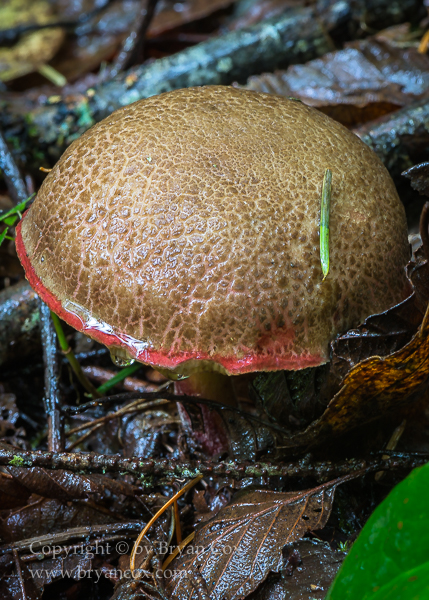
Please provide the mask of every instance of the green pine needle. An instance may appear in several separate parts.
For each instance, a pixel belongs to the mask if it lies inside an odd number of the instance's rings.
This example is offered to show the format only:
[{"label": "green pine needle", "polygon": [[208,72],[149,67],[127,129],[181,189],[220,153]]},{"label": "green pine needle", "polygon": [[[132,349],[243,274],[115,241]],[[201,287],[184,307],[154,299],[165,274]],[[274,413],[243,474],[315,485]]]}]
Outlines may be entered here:
[{"label": "green pine needle", "polygon": [[320,224],[320,258],[323,275],[323,280],[325,280],[329,272],[330,261],[329,252],[329,230],[331,192],[332,172],[330,169],[326,169],[323,180],[321,201]]}]

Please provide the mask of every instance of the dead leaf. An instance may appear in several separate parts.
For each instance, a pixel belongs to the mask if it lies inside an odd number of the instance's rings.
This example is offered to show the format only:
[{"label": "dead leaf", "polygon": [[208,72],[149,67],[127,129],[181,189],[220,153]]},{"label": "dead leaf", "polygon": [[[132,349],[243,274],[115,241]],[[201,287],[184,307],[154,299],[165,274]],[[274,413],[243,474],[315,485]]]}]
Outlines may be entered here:
[{"label": "dead leaf", "polygon": [[429,162],[423,162],[425,163],[418,164],[403,172],[402,175],[410,179],[412,188],[418,191],[422,195],[429,196]]},{"label": "dead leaf", "polygon": [[332,351],[331,368],[330,375],[342,380],[350,370],[362,361],[372,356],[387,356],[403,348],[411,339],[416,332],[423,319],[423,314],[418,308],[415,292],[409,298],[382,313],[368,317],[358,328],[349,331],[335,340],[331,344]]},{"label": "dead leaf", "polygon": [[0,537],[7,542],[17,542],[24,539],[46,535],[48,544],[49,536],[58,532],[64,532],[66,540],[67,538],[67,528],[71,528],[101,525],[115,523],[115,518],[82,503],[64,503],[58,500],[50,499],[34,500],[34,502],[20,509],[10,513],[0,522]]},{"label": "dead leaf", "polygon": [[[53,66],[70,80],[75,80],[87,73],[96,69],[102,61],[107,61],[112,59],[129,33],[142,7],[141,0],[127,0],[127,2],[109,2],[104,10],[76,29],[76,35],[68,37],[60,55],[55,58]],[[185,24],[208,16],[218,10],[225,8],[231,4],[234,0],[185,0],[181,2],[176,0],[160,0],[157,5],[156,11],[147,33],[148,39],[157,37]],[[61,0],[60,4],[65,20],[77,20],[84,14],[94,9],[94,3],[87,0],[71,3],[66,0]]]},{"label": "dead leaf", "polygon": [[172,407],[172,415],[163,410],[148,410],[140,414],[122,417],[121,439],[123,440],[123,451],[124,457],[137,456],[144,458],[149,458],[159,453],[162,447],[162,437],[172,430],[176,430],[179,422],[175,411]]},{"label": "dead leaf", "polygon": [[30,492],[16,480],[8,476],[4,473],[0,473],[0,506],[2,510],[13,509],[25,505],[30,494]]},{"label": "dead leaf", "polygon": [[303,0],[254,0],[236,4],[238,5],[233,18],[228,24],[228,30],[238,30],[255,24],[263,20],[279,15],[288,9],[298,8],[304,6],[315,4],[315,0],[306,0],[303,4]]},{"label": "dead leaf", "polygon": [[[48,28],[22,35],[18,42],[11,47],[0,47],[0,81],[8,81],[35,71],[42,65],[48,62],[56,53],[64,39],[64,32],[62,28]],[[0,21],[4,30],[29,22],[35,22],[41,25],[52,21],[52,9],[50,3],[44,0],[13,0],[13,2],[1,3],[0,8]]]},{"label": "dead leaf", "polygon": [[177,3],[177,0],[162,0],[159,4],[155,15],[148,31],[149,38],[161,35],[172,29],[180,26],[184,24],[204,18],[217,11],[227,7],[232,4],[235,0],[183,0]]},{"label": "dead leaf", "polygon": [[45,586],[62,579],[69,577],[78,581],[82,579],[84,575],[90,573],[93,569],[93,561],[84,554],[73,554],[70,556],[65,556],[60,558],[44,560],[31,564],[26,565],[28,571],[28,575],[32,577],[32,582],[42,593]]},{"label": "dead leaf", "polygon": [[342,50],[331,53],[302,65],[292,65],[285,71],[278,71],[249,78],[245,87],[252,90],[272,93],[289,97],[295,97],[307,104],[315,107],[347,126],[351,126],[377,118],[428,94],[429,90],[429,57],[418,53],[414,47],[401,48],[393,46],[384,41],[371,38],[367,40],[357,42]]},{"label": "dead leaf", "polygon": [[164,573],[168,595],[177,600],[189,600],[199,598],[192,584],[192,577],[188,577],[189,572],[199,573],[206,582],[208,591],[212,600],[236,600],[246,597],[258,587],[267,577],[270,572],[279,572],[282,566],[282,551],[285,545],[301,538],[308,531],[322,528],[329,518],[337,480],[304,492],[279,493],[268,490],[248,491],[238,494],[234,500],[198,531],[191,546],[187,546],[183,551],[182,557],[176,558]]},{"label": "dead leaf", "polygon": [[[2,600],[21,600],[23,597],[20,578],[17,574],[16,569],[15,562],[11,554],[3,557],[2,558],[7,560],[6,564],[2,560],[2,575],[0,583],[1,595]],[[38,590],[36,585],[33,580],[32,575],[26,564],[21,564],[21,574],[25,592],[25,600],[39,600],[42,596],[41,590]]]},{"label": "dead leaf", "polygon": [[332,550],[328,543],[317,540],[305,539],[287,546],[287,555],[284,560],[284,564],[279,575],[273,575],[253,594],[249,596],[248,600],[299,600],[323,600],[335,576],[345,557],[345,553]]},{"label": "dead leaf", "polygon": [[338,436],[358,426],[371,421],[387,413],[391,413],[410,402],[411,397],[420,395],[427,385],[429,376],[429,306],[421,326],[410,342],[400,350],[386,357],[373,356],[357,364],[344,379],[342,388],[332,399],[322,416],[314,422],[303,432],[282,440],[286,446],[312,446],[317,445],[327,438]]},{"label": "dead leaf", "polygon": [[151,585],[146,582],[137,580],[122,579],[116,587],[113,595],[110,600],[166,600],[165,596],[157,590]]}]

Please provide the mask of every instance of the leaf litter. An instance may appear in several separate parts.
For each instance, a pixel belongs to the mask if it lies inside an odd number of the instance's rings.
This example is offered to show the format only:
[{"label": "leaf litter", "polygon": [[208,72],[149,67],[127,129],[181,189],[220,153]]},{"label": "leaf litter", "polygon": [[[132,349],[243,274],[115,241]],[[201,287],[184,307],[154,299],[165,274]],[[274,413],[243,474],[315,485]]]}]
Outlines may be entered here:
[{"label": "leaf litter", "polygon": [[212,519],[204,524],[196,534],[192,544],[184,549],[181,557],[175,559],[169,567],[173,575],[167,581],[167,591],[172,598],[179,600],[189,600],[199,598],[194,588],[190,574],[199,573],[205,581],[211,600],[238,600],[251,594],[268,576],[272,572],[279,572],[283,563],[283,548],[288,544],[300,539],[307,533],[324,527],[330,515],[336,486],[351,477],[346,477],[303,492],[290,492],[284,493],[268,490],[244,491],[236,497]]},{"label": "leaf litter", "polygon": [[326,54],[322,57],[301,65],[292,65],[287,69],[250,77],[246,85],[247,89],[298,98],[306,104],[313,106],[347,126],[354,126],[377,118],[429,95],[429,57],[418,52],[415,46],[397,46],[385,35],[379,34],[365,40],[348,43],[344,49]]}]

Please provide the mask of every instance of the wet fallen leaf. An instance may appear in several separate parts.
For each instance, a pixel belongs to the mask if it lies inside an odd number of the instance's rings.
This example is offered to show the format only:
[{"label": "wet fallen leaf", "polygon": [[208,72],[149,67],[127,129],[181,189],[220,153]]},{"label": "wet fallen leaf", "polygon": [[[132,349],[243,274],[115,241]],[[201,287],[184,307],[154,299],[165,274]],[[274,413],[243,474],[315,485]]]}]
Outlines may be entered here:
[{"label": "wet fallen leaf", "polygon": [[[41,29],[41,30],[22,35],[20,39],[11,47],[0,47],[0,81],[9,81],[17,77],[22,76],[37,70],[42,65],[48,62],[55,54],[59,48],[64,38],[64,29],[58,28]],[[40,25],[53,21],[51,4],[44,0],[38,0],[34,2],[30,0],[14,0],[0,5],[0,18],[1,28],[5,30],[29,22],[35,22]]]},{"label": "wet fallen leaf", "polygon": [[176,430],[179,422],[176,414],[172,415],[165,411],[161,410],[152,410],[144,413],[123,418],[123,423],[121,432],[124,448],[124,456],[138,456],[142,458],[149,458],[160,452],[162,445],[162,437],[172,429]]},{"label": "wet fallen leaf", "polygon": [[422,195],[429,196],[429,162],[425,162],[414,166],[401,174],[411,180],[411,186],[416,190]]},{"label": "wet fallen leaf", "polygon": [[261,373],[257,374],[249,388],[250,392],[261,405],[270,419],[288,429],[302,429],[321,414],[331,395],[328,385],[329,368],[325,365],[315,368],[309,368],[296,371],[282,371]]},{"label": "wet fallen leaf", "polygon": [[289,8],[297,8],[302,6],[315,4],[315,0],[307,0],[304,2],[301,0],[253,0],[245,2],[238,2],[234,15],[227,27],[231,30],[238,30],[255,24],[264,19],[270,18],[280,14]]},{"label": "wet fallen leaf", "polygon": [[12,477],[4,473],[0,473],[0,506],[3,510],[16,508],[25,505],[30,494],[28,490]]},{"label": "wet fallen leaf", "polygon": [[399,350],[405,346],[416,332],[423,319],[423,315],[418,308],[415,293],[403,302],[382,313],[368,317],[363,324],[339,337],[331,344],[332,350],[331,369],[330,373],[339,379],[343,379],[350,370],[362,361],[372,356],[386,356]]},{"label": "wet fallen leaf", "polygon": [[[91,19],[77,28],[75,36],[69,36],[60,56],[56,57],[53,66],[70,80],[74,80],[86,73],[97,68],[101,62],[112,59],[132,27],[141,9],[141,0],[127,0],[123,2],[110,2],[103,11],[97,14]],[[177,27],[207,16],[230,5],[235,0],[186,0],[182,1],[170,0],[160,0],[157,5],[155,13],[147,34],[148,39],[160,36]],[[62,4],[63,18],[69,20],[77,20],[86,13],[94,9],[94,2],[86,0],[81,2],[71,3],[64,0]]]},{"label": "wet fallen leaf", "polygon": [[149,38],[158,36],[170,30],[179,26],[205,17],[232,4],[236,0],[183,0],[179,2],[175,0],[160,0],[156,13],[147,33]]},{"label": "wet fallen leaf", "polygon": [[184,549],[181,558],[176,558],[165,572],[167,591],[170,597],[179,600],[187,600],[199,598],[188,573],[198,573],[203,577],[212,600],[236,600],[247,597],[266,579],[270,572],[279,572],[283,564],[282,551],[285,545],[301,538],[309,531],[321,528],[325,525],[330,514],[337,480],[304,492],[279,493],[267,490],[247,491],[237,495],[235,499],[197,532],[192,544]]},{"label": "wet fallen leaf", "polygon": [[253,90],[295,97],[307,104],[313,106],[346,125],[351,126],[374,119],[416,100],[429,93],[429,57],[419,53],[412,47],[397,47],[389,44],[385,41],[374,38],[357,42],[342,50],[336,51],[302,65],[292,65],[285,71],[278,71],[249,78],[246,87]]},{"label": "wet fallen leaf", "polygon": [[248,600],[299,600],[323,600],[325,595],[344,559],[346,553],[332,550],[328,543],[317,540],[304,539],[287,547],[287,555],[284,559],[284,564],[279,575],[273,575],[253,594],[249,596]]},{"label": "wet fallen leaf", "polygon": [[15,562],[11,554],[5,557],[8,563],[2,565],[3,567],[3,571],[0,583],[2,595],[2,600],[19,600],[23,598],[21,583],[23,583],[25,591],[25,600],[39,600],[41,597],[41,592],[33,581],[31,573],[25,564],[21,565],[21,579],[17,576]]},{"label": "wet fallen leaf", "polygon": [[333,397],[323,415],[309,426],[306,430],[283,441],[286,446],[313,446],[332,436],[337,436],[353,428],[392,412],[409,403],[414,395],[418,397],[426,387],[429,376],[429,307],[419,329],[410,342],[400,350],[386,357],[373,356],[357,364],[344,379],[341,390]]},{"label": "wet fallen leaf", "polygon": [[136,580],[122,579],[116,588],[114,593],[110,600],[161,600],[165,600],[165,596],[156,590],[153,585],[148,584],[147,582],[143,582]]},{"label": "wet fallen leaf", "polygon": [[[0,521],[0,536],[6,542],[17,542],[24,539],[45,536],[48,544],[50,536],[58,532],[64,532],[64,542],[67,538],[67,528],[103,525],[116,522],[114,517],[99,511],[91,506],[80,503],[66,503],[52,499],[29,499],[33,502],[18,510],[11,512]],[[35,543],[32,547],[37,547]]]},{"label": "wet fallen leaf", "polygon": [[36,588],[42,593],[46,585],[65,578],[66,577],[79,581],[87,574],[89,574],[92,570],[93,561],[87,555],[72,554],[71,556],[67,556],[55,559],[45,560],[41,562],[29,563],[26,567],[30,580],[30,575]]}]

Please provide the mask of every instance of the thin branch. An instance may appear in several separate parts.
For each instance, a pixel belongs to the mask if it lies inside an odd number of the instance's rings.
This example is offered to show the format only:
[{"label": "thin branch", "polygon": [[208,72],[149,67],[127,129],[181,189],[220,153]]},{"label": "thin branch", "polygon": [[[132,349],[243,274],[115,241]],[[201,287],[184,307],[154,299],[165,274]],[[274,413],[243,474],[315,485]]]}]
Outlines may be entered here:
[{"label": "thin branch", "polygon": [[109,78],[115,77],[121,72],[137,63],[142,54],[146,37],[146,33],[152,20],[158,0],[141,0],[141,7],[133,28],[124,41],[121,49],[112,67],[106,71]]},{"label": "thin branch", "polygon": [[63,407],[63,414],[67,415],[71,414],[73,415],[81,413],[89,409],[110,404],[117,404],[134,400],[146,400],[150,401],[160,399],[187,404],[199,405],[203,404],[214,410],[221,412],[233,412],[254,423],[261,427],[266,427],[284,434],[288,431],[275,423],[262,420],[260,416],[248,413],[238,408],[227,405],[222,405],[221,403],[203,398],[194,396],[174,394],[170,392],[161,391],[155,392],[133,392],[118,394],[89,402],[77,407],[69,406]]},{"label": "thin branch", "polygon": [[20,586],[22,600],[27,600],[27,596],[26,594],[24,581],[21,567],[20,560],[18,554],[16,550],[13,550],[13,555],[18,578]]},{"label": "thin branch", "polygon": [[48,426],[48,446],[51,451],[60,451],[64,449],[63,442],[63,433],[59,384],[59,368],[56,343],[56,336],[55,329],[50,314],[50,310],[48,306],[40,300],[39,302],[44,363],[45,367],[45,409],[47,414]]},{"label": "thin branch", "polygon": [[[141,521],[130,521],[110,524],[82,526],[63,530],[64,531],[53,534],[51,533],[10,542],[0,546],[0,556],[13,551],[17,551],[21,552],[30,550],[33,554],[33,557],[37,556],[37,552],[41,550],[44,546],[48,545],[50,551],[43,555],[48,558],[54,549],[63,550],[62,546],[71,540],[84,540],[88,545],[91,538],[102,535],[116,536],[120,536],[137,534],[145,523]],[[103,536],[102,539],[103,542],[108,541]]]},{"label": "thin branch", "polygon": [[0,170],[2,171],[8,190],[9,194],[13,202],[17,204],[26,200],[29,196],[26,185],[2,134],[0,133]]},{"label": "thin branch", "polygon": [[24,451],[7,447],[4,443],[0,448],[0,465],[28,468],[39,467],[50,469],[65,469],[73,472],[96,473],[113,473],[130,474],[142,478],[150,476],[162,477],[168,480],[195,477],[201,474],[212,477],[229,477],[237,479],[267,477],[305,477],[310,476],[322,481],[364,469],[366,473],[383,470],[412,469],[428,462],[429,455],[393,455],[387,460],[380,458],[369,461],[362,459],[353,459],[336,462],[327,461],[313,462],[309,457],[290,463],[275,463],[261,462],[257,463],[233,461],[204,461],[194,460],[187,462],[181,462],[170,458],[164,459],[143,459],[138,457],[122,458],[117,455],[103,455],[91,453],[59,453],[43,451]]}]

